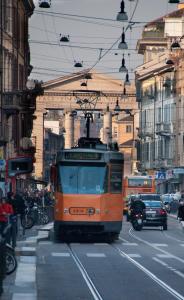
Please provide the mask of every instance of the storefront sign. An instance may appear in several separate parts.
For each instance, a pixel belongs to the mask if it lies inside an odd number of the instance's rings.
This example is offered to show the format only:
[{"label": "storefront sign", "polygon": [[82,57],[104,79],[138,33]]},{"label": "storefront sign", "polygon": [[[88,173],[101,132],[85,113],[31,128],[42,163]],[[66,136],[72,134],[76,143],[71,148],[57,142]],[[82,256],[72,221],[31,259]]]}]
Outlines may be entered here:
[{"label": "storefront sign", "polygon": [[174,174],[184,174],[184,168],[174,168],[173,171]]},{"label": "storefront sign", "polygon": [[174,174],[172,168],[171,170],[167,170],[166,173],[166,179],[168,180],[174,177]]}]

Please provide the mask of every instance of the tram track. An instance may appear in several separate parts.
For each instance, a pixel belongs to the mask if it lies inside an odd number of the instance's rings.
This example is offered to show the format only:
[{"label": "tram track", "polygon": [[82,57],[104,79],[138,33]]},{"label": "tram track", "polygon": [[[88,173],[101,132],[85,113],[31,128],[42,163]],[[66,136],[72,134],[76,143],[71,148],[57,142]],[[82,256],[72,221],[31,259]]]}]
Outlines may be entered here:
[{"label": "tram track", "polygon": [[180,258],[181,257],[176,256],[170,252],[160,248],[159,246],[154,245],[151,243],[139,237],[138,237],[134,234],[133,233],[133,229],[131,229],[133,228],[129,229],[129,235],[138,241],[145,244],[150,247],[154,249],[155,250],[159,251],[166,255],[171,257],[174,258],[181,263],[183,263],[184,265],[184,259]]},{"label": "tram track", "polygon": [[[182,295],[169,285],[154,274],[140,263],[138,262],[133,258],[124,252],[120,247],[113,243],[107,243],[107,245],[113,248],[122,258],[126,258],[128,261],[145,274],[154,282],[156,283],[163,289],[168,293],[178,300],[184,300],[184,296]],[[104,300],[94,283],[90,277],[86,269],[82,263],[74,249],[72,248],[71,244],[66,244],[70,253],[70,254],[78,268],[84,279],[92,295],[95,300]],[[156,246],[154,247],[153,245],[153,248],[162,252],[168,252]],[[141,239],[139,240],[139,238],[133,235],[130,235],[133,237],[142,242],[145,242]],[[124,241],[124,240],[120,238],[120,240]],[[183,259],[182,262],[184,263]]]},{"label": "tram track", "polygon": [[154,274],[138,262],[123,251],[117,246],[115,245],[111,245],[120,255],[122,257],[126,258],[126,259],[140,270],[145,273],[148,277],[156,283],[170,294],[176,299],[180,300],[184,300],[184,296],[179,293],[174,289],[171,287],[166,283],[160,279]]},{"label": "tram track", "polygon": [[87,285],[94,299],[95,300],[104,300],[95,286],[94,282],[93,282],[88,273],[86,269],[82,263],[78,256],[72,247],[71,244],[67,243],[66,245],[67,245],[69,252],[75,263],[79,270]]}]

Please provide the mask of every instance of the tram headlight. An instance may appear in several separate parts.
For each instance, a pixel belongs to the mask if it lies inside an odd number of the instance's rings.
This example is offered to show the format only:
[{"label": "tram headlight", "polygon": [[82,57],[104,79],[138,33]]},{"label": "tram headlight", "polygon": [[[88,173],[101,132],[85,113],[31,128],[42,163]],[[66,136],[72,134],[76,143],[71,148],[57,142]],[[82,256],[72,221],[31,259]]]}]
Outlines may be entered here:
[{"label": "tram headlight", "polygon": [[95,214],[95,209],[93,208],[88,208],[87,211],[89,215],[91,215]]},{"label": "tram headlight", "polygon": [[69,209],[68,208],[64,208],[64,214],[65,214],[69,213]]}]

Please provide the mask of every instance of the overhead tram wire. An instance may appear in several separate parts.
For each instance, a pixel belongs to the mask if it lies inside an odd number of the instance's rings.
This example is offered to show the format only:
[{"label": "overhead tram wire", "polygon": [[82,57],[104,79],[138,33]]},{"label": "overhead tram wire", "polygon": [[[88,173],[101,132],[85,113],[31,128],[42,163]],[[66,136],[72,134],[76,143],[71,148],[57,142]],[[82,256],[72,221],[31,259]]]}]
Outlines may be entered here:
[{"label": "overhead tram wire", "polygon": [[[118,40],[117,39],[110,48],[106,48],[94,47],[80,46],[70,45],[70,47],[75,48],[84,49],[94,50],[98,50],[102,49],[103,50],[107,50],[107,52],[112,51],[110,50],[115,51],[120,51],[120,49],[116,48],[112,49],[115,44],[121,39],[119,37]],[[46,41],[30,40],[30,43],[35,44],[45,45],[50,44],[52,46],[58,46],[58,44],[53,42],[51,43],[50,41],[49,43]],[[134,49],[127,49],[130,51],[136,51],[136,48],[132,48]],[[62,45],[62,47],[69,47],[68,45]],[[103,58],[106,55],[102,55]]]},{"label": "overhead tram wire", "polygon": [[[103,26],[105,27],[109,27],[113,28],[111,27],[117,28],[121,28],[121,26],[116,25],[108,24],[97,22],[90,21],[79,19],[75,19],[71,17],[68,17],[54,16],[58,18],[70,20],[79,22],[92,24],[97,25]],[[38,13],[41,14],[45,14],[43,13]],[[46,15],[48,14],[46,13],[45,13]]]},{"label": "overhead tram wire", "polygon": [[[107,55],[118,42],[121,38],[121,35],[111,46],[106,52],[102,55],[101,56],[94,64],[91,68],[90,70],[92,70],[99,62],[100,61]],[[134,16],[136,10],[139,2],[139,0],[136,0],[136,2],[132,15],[131,15],[129,23],[133,21],[132,20]],[[127,31],[130,25],[131,24],[128,24],[125,29],[125,33]]]}]

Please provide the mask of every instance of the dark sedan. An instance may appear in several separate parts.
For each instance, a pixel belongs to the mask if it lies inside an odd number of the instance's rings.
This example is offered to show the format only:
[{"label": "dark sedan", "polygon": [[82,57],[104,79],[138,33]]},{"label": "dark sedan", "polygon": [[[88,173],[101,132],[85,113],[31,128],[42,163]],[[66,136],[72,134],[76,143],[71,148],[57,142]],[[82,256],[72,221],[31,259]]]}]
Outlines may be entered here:
[{"label": "dark sedan", "polygon": [[162,226],[163,228],[163,230],[167,230],[167,213],[161,201],[147,200],[143,200],[146,206],[145,215],[144,226]]}]

